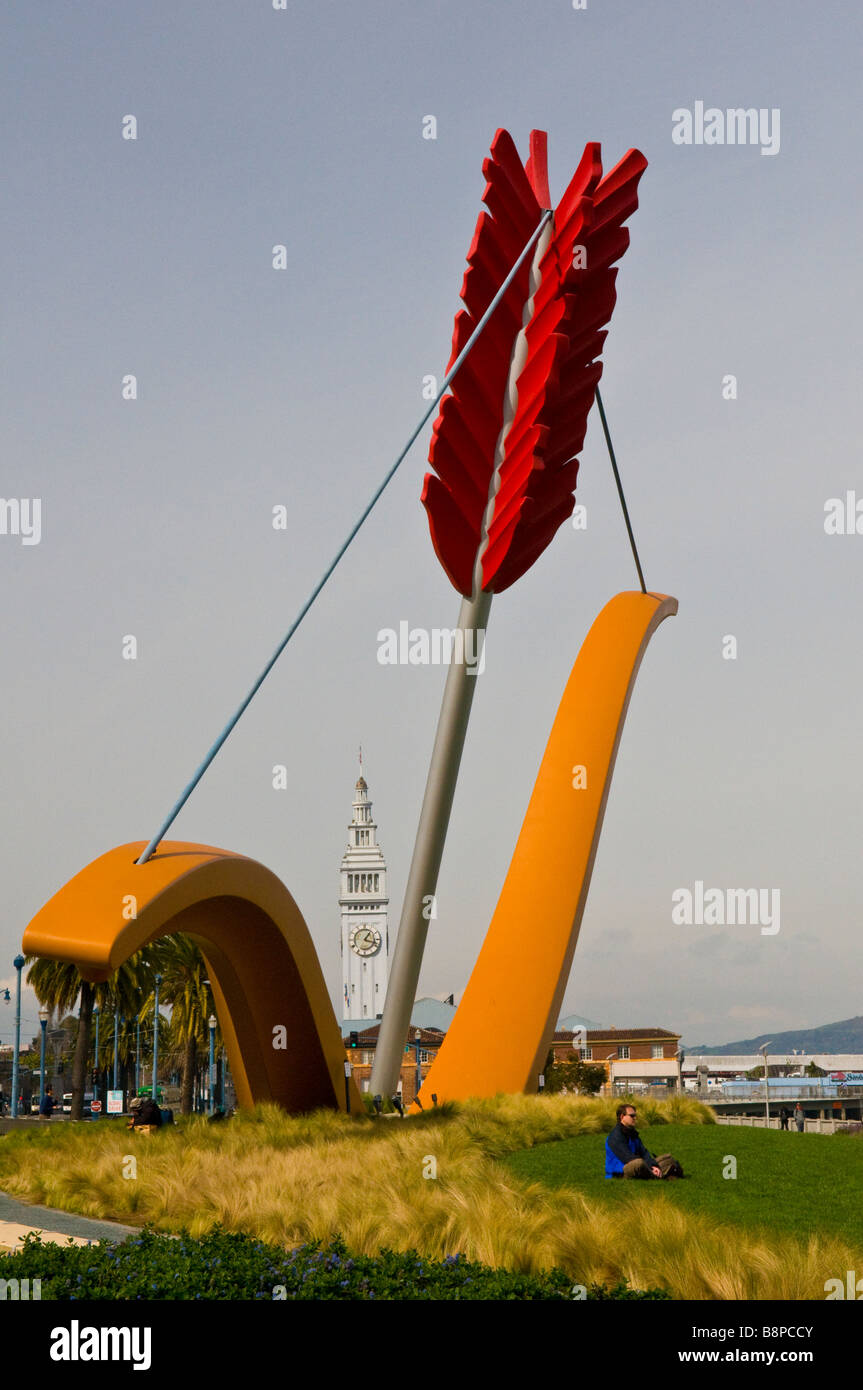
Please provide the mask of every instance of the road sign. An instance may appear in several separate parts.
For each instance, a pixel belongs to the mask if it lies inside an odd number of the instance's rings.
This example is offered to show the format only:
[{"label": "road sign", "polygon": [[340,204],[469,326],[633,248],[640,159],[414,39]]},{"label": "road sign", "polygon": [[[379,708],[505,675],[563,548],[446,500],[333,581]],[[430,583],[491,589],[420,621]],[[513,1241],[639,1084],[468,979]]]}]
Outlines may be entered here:
[{"label": "road sign", "polygon": [[122,1090],[108,1090],[107,1095],[106,1114],[123,1114],[123,1098],[124,1094]]},{"label": "road sign", "polygon": [[102,1101],[95,1099],[90,1102],[90,1110],[92,1114],[97,1114],[101,1112],[102,1106]]}]

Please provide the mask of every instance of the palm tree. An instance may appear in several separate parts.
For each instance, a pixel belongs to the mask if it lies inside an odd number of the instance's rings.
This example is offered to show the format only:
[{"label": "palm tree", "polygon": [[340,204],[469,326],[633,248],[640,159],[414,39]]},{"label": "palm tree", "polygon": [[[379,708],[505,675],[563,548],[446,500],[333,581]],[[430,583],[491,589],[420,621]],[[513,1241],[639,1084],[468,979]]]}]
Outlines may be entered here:
[{"label": "palm tree", "polygon": [[71,1119],[82,1119],[86,1064],[89,1053],[91,1020],[96,988],[82,978],[76,966],[71,963],[31,956],[26,959],[31,966],[26,981],[33,988],[39,1003],[54,1013],[71,1012],[80,995],[79,1024],[72,1069],[72,1102]]},{"label": "palm tree", "polygon": [[[184,934],[178,933],[160,940],[149,948],[151,958],[161,974],[160,1001],[170,1006],[174,1045],[182,1050],[181,1114],[192,1113],[194,1080],[199,1061],[208,1048],[208,1018],[214,1011],[214,1002],[203,957],[197,944]],[[152,996],[145,1002],[145,1008],[152,1009]]]},{"label": "palm tree", "polygon": [[[90,1054],[93,1006],[98,1003],[101,1012],[113,1014],[115,1006],[124,1014],[137,1013],[142,994],[151,983],[153,971],[141,951],[126,961],[109,980],[95,985],[85,980],[74,964],[45,957],[26,957],[30,967],[27,978],[39,1002],[53,1013],[71,1012],[80,996],[78,1031],[73,1059],[71,1087],[72,1091],[71,1119],[82,1119],[87,1067]],[[104,1040],[108,1049],[113,1048],[113,1032]]]},{"label": "palm tree", "polygon": [[[204,961],[198,945],[181,933],[155,941],[128,959],[108,981],[93,985],[83,979],[75,965],[46,958],[28,957],[31,966],[27,979],[41,1004],[58,1013],[71,1011],[80,996],[79,1023],[72,1069],[72,1119],[82,1119],[87,1067],[91,1049],[93,1007],[97,1003],[104,1019],[112,1022],[100,1030],[98,1066],[107,1066],[113,1057],[113,1016],[116,1008],[125,1019],[137,1019],[152,1026],[155,974],[161,973],[160,1002],[171,1009],[170,1022],[160,1016],[160,1052],[166,1062],[179,1061],[182,1069],[181,1113],[191,1114],[195,1074],[208,1053],[208,1017],[216,1011]],[[130,1032],[123,1032],[119,1040],[119,1057],[128,1064],[132,1046]]]}]

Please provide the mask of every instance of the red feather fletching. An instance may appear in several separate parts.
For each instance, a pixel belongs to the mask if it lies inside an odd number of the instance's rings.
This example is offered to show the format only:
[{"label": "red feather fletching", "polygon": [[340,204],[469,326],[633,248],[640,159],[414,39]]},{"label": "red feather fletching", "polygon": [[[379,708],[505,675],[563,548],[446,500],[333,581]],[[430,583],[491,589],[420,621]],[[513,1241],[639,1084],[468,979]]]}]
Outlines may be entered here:
[{"label": "red feather fletching", "polygon": [[[442,401],[434,429],[422,496],[436,553],[451,582],[464,596],[471,596],[478,554],[482,590],[502,592],[525,573],[573,511],[578,459],[602,366],[598,360],[616,299],[614,263],[626,252],[630,234],[621,224],[637,207],[637,185],[648,161],[633,149],[603,178],[599,144],[587,144],[581,162],[531,257],[526,259]],[[484,165],[486,209],[479,216],[461,294],[465,308],[456,315],[449,371],[549,204],[545,132],[532,132],[526,168],[508,132],[498,129]]]}]

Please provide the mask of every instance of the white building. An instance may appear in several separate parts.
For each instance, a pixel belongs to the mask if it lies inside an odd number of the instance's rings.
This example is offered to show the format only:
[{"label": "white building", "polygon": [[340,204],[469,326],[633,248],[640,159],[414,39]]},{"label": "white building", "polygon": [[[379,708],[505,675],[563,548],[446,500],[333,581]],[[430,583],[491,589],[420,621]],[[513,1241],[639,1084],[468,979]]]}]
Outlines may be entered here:
[{"label": "white building", "polygon": [[387,866],[376,836],[377,825],[372,819],[372,804],[368,798],[368,787],[361,774],[356,784],[347,848],[341,864],[341,888],[339,902],[341,917],[342,1002],[343,1020],[375,1020],[382,1014],[388,980],[388,917]]},{"label": "white building", "polygon": [[[754,1068],[763,1073],[764,1057],[761,1053],[744,1054],[687,1054],[682,1069],[685,1087],[690,1088],[696,1087],[698,1067],[706,1069],[708,1086],[720,1086],[725,1082],[744,1076]],[[811,1062],[827,1074],[823,1079],[842,1073],[856,1077],[863,1073],[863,1054],[822,1054],[768,1052],[767,1062],[772,1074],[775,1068],[779,1066],[788,1077],[805,1077],[805,1068]]]}]

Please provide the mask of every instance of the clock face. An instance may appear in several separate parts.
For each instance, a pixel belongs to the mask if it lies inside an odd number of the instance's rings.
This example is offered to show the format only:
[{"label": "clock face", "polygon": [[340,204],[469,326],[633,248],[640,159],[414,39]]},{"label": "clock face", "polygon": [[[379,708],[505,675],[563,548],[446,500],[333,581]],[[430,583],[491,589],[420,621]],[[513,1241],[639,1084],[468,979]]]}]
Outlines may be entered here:
[{"label": "clock face", "polygon": [[373,955],[379,950],[381,943],[381,936],[379,931],[374,927],[364,924],[359,924],[350,931],[350,945],[352,950],[361,957],[368,957]]}]

